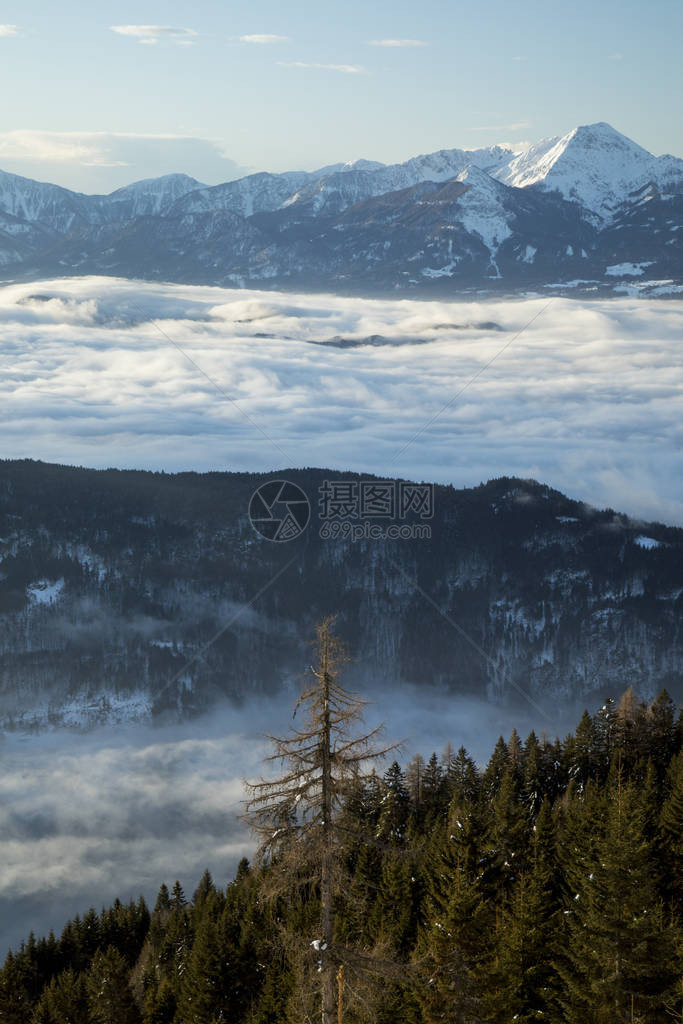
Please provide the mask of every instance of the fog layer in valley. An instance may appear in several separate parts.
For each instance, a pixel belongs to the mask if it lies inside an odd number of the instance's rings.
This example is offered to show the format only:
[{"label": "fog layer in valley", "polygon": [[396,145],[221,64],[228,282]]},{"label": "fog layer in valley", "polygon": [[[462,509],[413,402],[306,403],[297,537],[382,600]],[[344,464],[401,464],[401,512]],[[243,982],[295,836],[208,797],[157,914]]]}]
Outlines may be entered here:
[{"label": "fog layer in valley", "polygon": [[[153,904],[160,883],[180,878],[189,897],[206,866],[220,885],[230,881],[240,857],[253,855],[253,840],[239,820],[243,777],[255,778],[262,772],[261,759],[268,749],[262,732],[284,733],[290,728],[294,694],[264,703],[253,703],[238,711],[234,707],[182,726],[98,730],[90,733],[58,732],[34,736],[9,735],[0,744],[0,951],[16,945],[33,929],[39,936],[53,927],[57,933],[68,918],[119,897],[125,900],[143,895]],[[465,745],[479,760],[487,760],[497,736],[516,727],[523,737],[533,728],[562,736],[575,722],[551,720],[530,705],[513,712],[475,701],[447,698],[426,688],[378,697],[365,718],[369,725],[384,719],[389,739],[406,739],[402,762],[419,752],[427,756],[435,749],[440,755],[446,744]]]},{"label": "fog layer in valley", "polygon": [[0,436],[4,454],[98,467],[111,466],[175,470],[262,470],[313,465],[467,485],[500,475],[531,476],[583,500],[650,518],[683,523],[679,465],[683,428],[682,302],[624,299],[590,302],[559,298],[468,302],[368,300],[142,283],[98,277],[5,286],[0,292],[0,393],[5,411]]}]

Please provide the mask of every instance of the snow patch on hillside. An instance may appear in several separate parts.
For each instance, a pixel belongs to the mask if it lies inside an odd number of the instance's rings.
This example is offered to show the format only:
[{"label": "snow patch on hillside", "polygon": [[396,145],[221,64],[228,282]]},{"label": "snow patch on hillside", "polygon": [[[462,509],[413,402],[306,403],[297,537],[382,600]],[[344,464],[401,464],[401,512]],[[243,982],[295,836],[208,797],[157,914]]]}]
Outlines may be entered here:
[{"label": "snow patch on hillside", "polygon": [[46,579],[42,579],[28,585],[26,589],[29,599],[36,604],[43,604],[47,605],[52,604],[57,601],[64,588],[64,579],[63,578],[52,582]]}]

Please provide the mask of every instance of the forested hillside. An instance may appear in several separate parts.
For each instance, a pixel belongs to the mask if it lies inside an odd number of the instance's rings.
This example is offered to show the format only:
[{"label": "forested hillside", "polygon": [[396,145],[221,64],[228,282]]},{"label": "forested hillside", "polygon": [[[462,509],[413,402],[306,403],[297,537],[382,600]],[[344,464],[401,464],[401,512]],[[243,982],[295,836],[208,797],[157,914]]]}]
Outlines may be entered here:
[{"label": "forested hillside", "polygon": [[[28,729],[64,724],[82,726],[134,717],[179,717],[207,710],[218,701],[275,693],[300,674],[312,625],[332,608],[338,609],[339,632],[355,656],[348,677],[363,692],[411,683],[513,703],[522,689],[540,703],[596,704],[628,682],[650,700],[665,686],[677,701],[683,698],[683,530],[661,524],[637,522],[610,509],[599,511],[535,481],[501,478],[471,489],[435,486],[432,516],[429,539],[354,539],[342,531],[328,534],[319,511],[325,482],[359,484],[360,475],[315,469],[281,471],[280,475],[302,487],[312,507],[308,528],[290,543],[273,543],[258,535],[247,518],[251,495],[273,474],[98,471],[26,461],[0,461],[0,726]],[[470,640],[446,625],[454,619]]]},{"label": "forested hillside", "polygon": [[[617,703],[609,701],[594,714],[585,713],[575,732],[562,741],[532,735],[499,740],[487,765],[479,768],[463,749],[389,765],[384,772],[359,779],[341,809],[339,857],[348,872],[349,883],[335,893],[335,936],[329,956],[344,948],[343,1019],[351,1024],[414,1024],[548,1021],[552,1024],[595,1024],[637,1021],[656,1024],[683,1019],[683,725],[676,708],[665,692],[650,705],[639,703],[629,689]],[[242,864],[226,889],[205,874],[189,901],[177,882],[171,891],[163,884],[152,912],[141,903],[90,912],[68,923],[59,937],[33,938],[8,958],[0,975],[0,1022],[11,1024],[292,1024],[320,1018],[315,992],[320,940],[320,891],[303,850],[295,898],[272,897],[284,860]]]}]

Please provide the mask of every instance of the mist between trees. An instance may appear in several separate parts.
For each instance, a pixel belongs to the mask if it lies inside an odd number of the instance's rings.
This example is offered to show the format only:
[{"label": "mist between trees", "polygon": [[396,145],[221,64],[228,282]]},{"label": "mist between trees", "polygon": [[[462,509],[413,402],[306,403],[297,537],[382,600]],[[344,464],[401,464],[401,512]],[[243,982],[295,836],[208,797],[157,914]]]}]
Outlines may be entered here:
[{"label": "mist between trees", "polygon": [[243,860],[227,890],[216,885],[207,870],[189,901],[180,886],[162,886],[152,912],[143,903],[121,904],[68,921],[60,937],[29,938],[0,971],[0,1020],[13,1024],[217,1024],[297,1024],[312,1021],[358,1024],[497,1024],[509,1021],[591,1024],[683,1020],[683,731],[680,714],[665,692],[651,704],[640,703],[631,690],[583,719],[563,741],[534,735],[499,740],[486,766],[480,769],[464,748],[401,764],[378,730],[362,728],[363,701],[340,685],[344,656],[329,619],[318,626],[312,676],[296,706],[292,731],[272,738],[275,772],[249,786],[246,815],[261,840],[253,865]]}]

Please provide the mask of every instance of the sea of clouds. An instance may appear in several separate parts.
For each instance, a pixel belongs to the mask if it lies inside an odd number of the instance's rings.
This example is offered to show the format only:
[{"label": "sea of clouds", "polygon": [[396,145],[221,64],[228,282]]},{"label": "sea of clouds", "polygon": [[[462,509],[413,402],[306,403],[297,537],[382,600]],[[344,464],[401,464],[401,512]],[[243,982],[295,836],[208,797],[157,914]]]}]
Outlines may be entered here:
[{"label": "sea of clouds", "polygon": [[27,457],[72,464],[176,470],[277,470],[290,466],[317,466],[469,485],[500,475],[533,477],[598,506],[611,506],[642,517],[683,523],[679,466],[683,432],[683,303],[679,300],[531,298],[468,302],[377,300],[159,284],[92,277],[5,285],[0,290],[0,396],[5,414],[0,429],[0,450],[5,458]]}]

